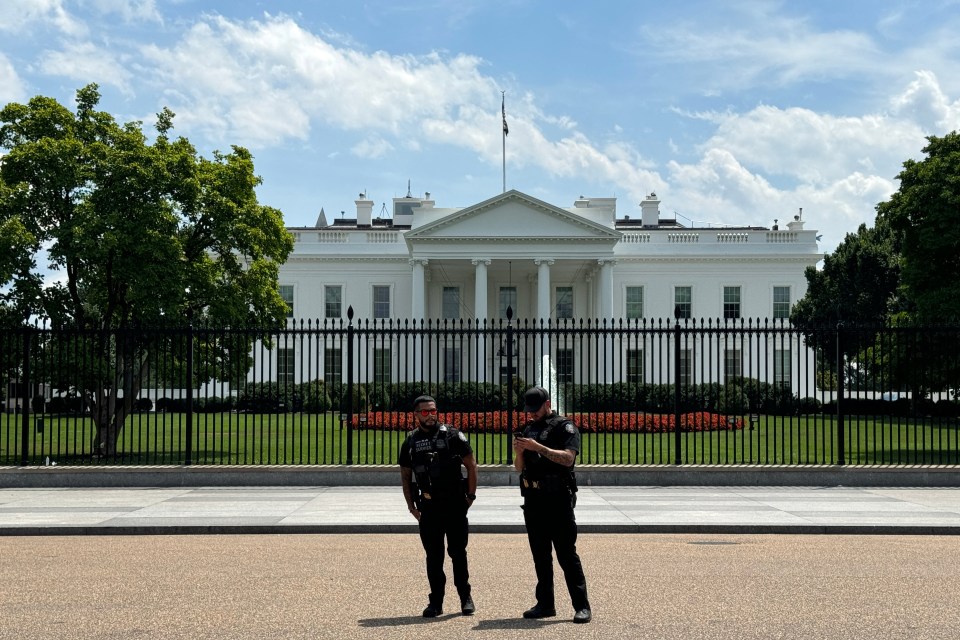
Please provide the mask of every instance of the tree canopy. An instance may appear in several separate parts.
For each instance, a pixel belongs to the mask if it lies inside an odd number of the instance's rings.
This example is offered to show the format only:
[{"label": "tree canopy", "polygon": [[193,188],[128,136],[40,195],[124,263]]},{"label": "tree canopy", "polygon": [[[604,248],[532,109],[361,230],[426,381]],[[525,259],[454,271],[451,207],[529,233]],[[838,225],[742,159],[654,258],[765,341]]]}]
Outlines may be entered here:
[{"label": "tree canopy", "polygon": [[[171,339],[163,333],[142,330],[184,325],[187,318],[218,325],[267,327],[283,325],[287,308],[278,291],[278,272],[294,245],[278,210],[258,203],[255,190],[261,179],[255,175],[252,155],[237,145],[228,153],[214,152],[212,158],[203,158],[186,138],[171,138],[174,114],[166,109],[157,115],[155,140],[149,142],[140,122],[118,123],[110,114],[97,110],[101,95],[93,83],[77,91],[75,113],[49,97],[36,96],[26,104],[8,103],[0,112],[0,226],[0,327],[24,326],[30,318],[45,317],[55,329],[74,331],[74,353],[82,342],[85,360],[70,369],[69,379],[47,380],[54,386],[82,392],[99,429],[97,448],[109,452],[145,379],[157,380],[148,370],[160,351],[171,353]],[[203,352],[242,376],[244,359],[249,357],[249,345],[209,337]],[[203,372],[180,386],[196,385]]]},{"label": "tree canopy", "polygon": [[[6,230],[4,244],[12,244],[9,258],[0,262],[0,286],[13,284],[1,303],[21,314],[39,314],[50,318],[54,326],[82,328],[119,328],[136,325],[164,325],[170,317],[181,321],[187,309],[217,323],[281,322],[286,309],[276,286],[279,266],[293,248],[279,211],[258,203],[255,190],[261,179],[254,174],[253,159],[248,150],[235,146],[229,154],[214,153],[212,159],[202,158],[186,138],[170,139],[174,115],[166,109],[158,115],[156,140],[149,144],[139,121],[120,125],[107,113],[95,110],[101,97],[95,84],[78,90],[76,114],[49,97],[35,97],[26,104],[9,103],[0,113],[0,148],[8,150],[0,168],[0,225]],[[44,287],[37,263],[45,248],[48,267],[60,275]]]},{"label": "tree canopy", "polygon": [[901,279],[905,294],[913,304],[912,315],[917,321],[928,322],[960,321],[960,194],[960,133],[953,132],[943,137],[930,136],[923,150],[927,157],[921,161],[907,160],[898,176],[900,187],[889,200],[878,205],[878,225],[884,223],[903,237],[900,258],[902,269]]}]

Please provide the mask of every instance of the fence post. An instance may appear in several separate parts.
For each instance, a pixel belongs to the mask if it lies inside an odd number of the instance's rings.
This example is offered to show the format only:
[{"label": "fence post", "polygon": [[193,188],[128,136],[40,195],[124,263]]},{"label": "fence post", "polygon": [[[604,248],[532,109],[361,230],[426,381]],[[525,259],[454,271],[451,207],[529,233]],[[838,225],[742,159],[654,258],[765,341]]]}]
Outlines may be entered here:
[{"label": "fence post", "polygon": [[184,464],[188,466],[192,464],[193,432],[193,408],[194,350],[194,337],[193,314],[192,308],[187,311],[188,320],[187,331],[187,344],[186,381],[187,385],[186,392],[186,439],[185,460]]},{"label": "fence post", "polygon": [[346,445],[347,465],[353,465],[353,459],[352,421],[354,409],[353,410],[354,366],[354,339],[355,331],[353,323],[354,312],[351,304],[347,311],[348,320],[347,337],[347,387],[346,391],[347,407],[346,436],[347,440]]},{"label": "fence post", "polygon": [[506,342],[505,346],[507,366],[507,430],[509,435],[507,439],[507,465],[513,465],[513,440],[515,431],[513,417],[514,386],[513,355],[513,346],[514,332],[512,322],[513,312],[512,307],[508,305],[506,311],[507,319]]},{"label": "fence post", "polygon": [[679,466],[682,462],[681,408],[681,373],[680,369],[681,363],[681,335],[679,318],[675,318],[674,335],[674,405],[675,431],[675,445],[674,449],[675,459],[675,464]]},{"label": "fence post", "polygon": [[837,464],[841,465],[845,465],[845,417],[844,413],[845,379],[844,338],[843,322],[837,323],[836,346],[836,360],[837,392],[836,411],[837,433]]},{"label": "fence post", "polygon": [[23,345],[22,376],[22,388],[24,396],[21,411],[22,426],[21,441],[21,466],[26,466],[28,462],[30,427],[29,429],[29,420],[31,408],[30,395],[29,391],[31,374],[30,365],[30,358],[32,330],[28,328],[23,331],[24,338]]}]

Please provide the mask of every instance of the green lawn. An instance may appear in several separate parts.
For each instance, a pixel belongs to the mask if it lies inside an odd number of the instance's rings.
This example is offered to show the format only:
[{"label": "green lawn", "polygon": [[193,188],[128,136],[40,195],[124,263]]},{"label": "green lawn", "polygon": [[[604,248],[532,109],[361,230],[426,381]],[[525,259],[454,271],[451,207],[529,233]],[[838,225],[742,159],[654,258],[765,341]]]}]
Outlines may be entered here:
[{"label": "green lawn", "polygon": [[[262,414],[194,414],[193,464],[347,464],[395,464],[404,433],[362,429],[353,431],[353,449],[348,452],[346,431],[335,414]],[[681,464],[836,464],[838,455],[835,417],[816,415],[797,417],[761,416],[752,430],[681,433]],[[38,433],[32,418],[28,433],[28,464],[43,464],[47,457],[59,464],[184,464],[186,457],[186,415],[145,413],[128,417],[116,459],[94,460],[90,455],[94,427],[88,418],[44,416],[43,433]],[[845,463],[850,464],[960,464],[960,433],[956,419],[911,420],[904,418],[877,417],[846,420]],[[674,464],[676,434],[617,434],[583,434],[581,464]],[[0,465],[18,465],[21,459],[22,417],[4,413],[0,417]],[[507,463],[508,441],[504,435],[476,433],[469,436],[480,464]]]}]

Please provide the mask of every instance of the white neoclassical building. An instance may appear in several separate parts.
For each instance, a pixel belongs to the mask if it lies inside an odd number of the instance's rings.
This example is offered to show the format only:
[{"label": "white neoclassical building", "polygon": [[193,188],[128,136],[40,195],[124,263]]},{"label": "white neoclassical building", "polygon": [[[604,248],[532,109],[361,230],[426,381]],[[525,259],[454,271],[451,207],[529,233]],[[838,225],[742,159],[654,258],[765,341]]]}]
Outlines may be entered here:
[{"label": "white neoclassical building", "polygon": [[280,275],[281,289],[295,319],[331,319],[344,317],[349,305],[360,319],[503,319],[507,306],[513,307],[516,319],[671,319],[675,316],[698,319],[784,318],[806,289],[804,270],[821,259],[814,230],[805,230],[799,215],[782,229],[757,227],[691,228],[661,216],[655,193],[641,202],[639,215],[618,216],[616,198],[580,198],[570,207],[558,207],[512,189],[480,203],[461,208],[438,208],[430,196],[395,198],[391,217],[374,217],[374,202],[362,195],[356,202],[356,217],[336,219],[328,223],[323,214],[315,227],[291,227],[296,246]]},{"label": "white neoclassical building", "polygon": [[[726,325],[788,318],[792,304],[806,293],[805,269],[821,259],[815,230],[805,230],[799,215],[783,227],[688,227],[661,215],[655,193],[646,197],[635,214],[618,216],[616,198],[581,198],[564,208],[512,190],[465,208],[439,208],[430,196],[394,198],[391,211],[374,216],[374,201],[360,194],[354,216],[328,221],[322,211],[316,226],[291,228],[296,247],[280,272],[281,293],[290,305],[291,322],[338,323],[352,306],[355,323],[368,321],[500,323],[512,307],[514,326],[568,326],[579,322],[671,325],[675,317]],[[437,361],[426,374],[420,355],[396,340],[368,348],[353,359],[362,379],[383,382],[424,379],[493,381],[517,370],[528,380],[555,376],[571,382],[670,381],[678,370],[688,382],[719,381],[730,375],[750,375],[797,388],[808,383],[812,367],[797,366],[810,355],[795,335],[790,342],[762,346],[765,360],[750,360],[752,347],[728,337],[679,349],[679,370],[673,363],[669,345],[648,335],[633,345],[629,335],[595,348],[582,336],[519,346],[513,364],[503,362],[503,347],[477,339],[470,343],[436,345]],[[308,367],[295,347],[280,345],[275,370],[279,379],[297,382],[318,374],[329,380],[343,377],[345,355],[339,345],[320,349]]]}]

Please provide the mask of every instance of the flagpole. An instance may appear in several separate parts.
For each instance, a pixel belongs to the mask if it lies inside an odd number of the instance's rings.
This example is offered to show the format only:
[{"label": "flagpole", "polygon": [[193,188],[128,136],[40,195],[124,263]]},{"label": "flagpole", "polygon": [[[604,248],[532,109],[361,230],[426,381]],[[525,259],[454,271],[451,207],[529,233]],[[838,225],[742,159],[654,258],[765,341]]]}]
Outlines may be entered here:
[{"label": "flagpole", "polygon": [[502,141],[503,183],[503,192],[506,192],[506,182],[505,159],[505,142],[508,130],[505,114],[505,92],[501,90],[502,96]]}]

